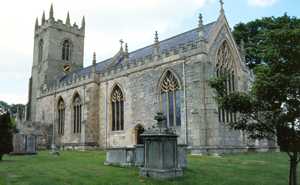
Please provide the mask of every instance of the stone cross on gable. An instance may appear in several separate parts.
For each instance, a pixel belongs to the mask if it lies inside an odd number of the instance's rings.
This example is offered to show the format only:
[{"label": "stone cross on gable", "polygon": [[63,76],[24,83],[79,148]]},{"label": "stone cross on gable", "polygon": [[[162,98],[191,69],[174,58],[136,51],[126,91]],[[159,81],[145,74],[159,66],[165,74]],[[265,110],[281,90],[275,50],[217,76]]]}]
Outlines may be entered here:
[{"label": "stone cross on gable", "polygon": [[224,12],[224,1],[223,0],[219,0],[219,2],[221,7],[220,11],[221,9],[221,12]]}]

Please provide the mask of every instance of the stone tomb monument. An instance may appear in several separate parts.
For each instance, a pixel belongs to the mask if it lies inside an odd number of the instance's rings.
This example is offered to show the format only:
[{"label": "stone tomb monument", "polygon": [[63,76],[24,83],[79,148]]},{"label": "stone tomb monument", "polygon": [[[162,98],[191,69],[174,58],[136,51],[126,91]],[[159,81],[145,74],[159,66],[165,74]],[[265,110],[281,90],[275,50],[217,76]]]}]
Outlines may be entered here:
[{"label": "stone tomb monument", "polygon": [[172,178],[184,175],[183,172],[179,164],[177,148],[177,136],[174,131],[168,128],[164,124],[165,118],[162,113],[157,113],[154,120],[157,120],[157,125],[145,131],[141,136],[144,141],[144,165],[140,169],[140,175],[150,177],[161,179]]}]

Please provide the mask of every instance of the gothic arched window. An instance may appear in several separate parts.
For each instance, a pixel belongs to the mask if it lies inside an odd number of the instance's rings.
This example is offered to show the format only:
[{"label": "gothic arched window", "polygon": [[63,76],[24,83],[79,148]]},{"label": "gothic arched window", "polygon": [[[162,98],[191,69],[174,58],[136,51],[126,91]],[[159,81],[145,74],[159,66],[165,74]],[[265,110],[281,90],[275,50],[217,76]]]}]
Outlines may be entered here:
[{"label": "gothic arched window", "polygon": [[69,61],[71,58],[71,42],[68,40],[64,40],[63,44],[62,45],[62,60],[64,60]]},{"label": "gothic arched window", "polygon": [[170,127],[176,126],[180,126],[181,124],[181,118],[180,97],[180,90],[179,83],[175,76],[169,71],[167,71],[160,85],[160,89],[161,97],[160,95],[161,107],[162,111],[166,117],[167,126]]},{"label": "gothic arched window", "polygon": [[81,131],[81,123],[82,115],[81,117],[82,113],[82,105],[81,100],[78,94],[74,97],[73,102],[73,133],[80,133]]},{"label": "gothic arched window", "polygon": [[117,84],[113,89],[111,96],[111,100],[112,116],[112,131],[124,130],[124,99],[123,94],[119,86]]},{"label": "gothic arched window", "polygon": [[38,62],[41,63],[43,59],[43,49],[44,43],[42,39],[41,39],[38,44]]},{"label": "gothic arched window", "polygon": [[[234,58],[232,54],[229,46],[227,42],[225,41],[224,41],[218,51],[217,54],[216,73],[217,77],[223,77],[225,78],[225,82],[226,92],[229,93],[236,90],[235,79],[235,72],[234,68],[235,68],[234,62]],[[236,114],[225,110],[221,108],[218,108],[219,117],[219,121],[222,122],[231,122],[236,120]]]},{"label": "gothic arched window", "polygon": [[65,105],[63,99],[60,99],[58,103],[58,134],[60,135],[64,135],[64,131],[65,119]]}]

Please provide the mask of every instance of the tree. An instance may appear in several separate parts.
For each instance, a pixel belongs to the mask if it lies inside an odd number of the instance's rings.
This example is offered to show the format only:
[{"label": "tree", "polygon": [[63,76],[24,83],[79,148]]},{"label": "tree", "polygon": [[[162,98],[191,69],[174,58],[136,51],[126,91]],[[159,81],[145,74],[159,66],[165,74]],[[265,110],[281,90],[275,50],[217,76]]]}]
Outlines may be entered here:
[{"label": "tree", "polygon": [[0,100],[0,108],[4,109],[5,110],[10,109],[10,105],[5,102]]},{"label": "tree", "polygon": [[252,68],[257,64],[261,63],[263,59],[263,57],[261,57],[259,53],[261,53],[260,46],[264,43],[261,41],[265,40],[265,36],[264,36],[263,32],[270,30],[274,30],[278,29],[287,28],[289,27],[291,29],[295,28],[299,28],[300,24],[300,19],[294,18],[296,17],[291,17],[286,14],[283,15],[283,16],[275,18],[276,17],[267,17],[246,23],[240,23],[234,26],[233,35],[237,43],[237,44],[241,44],[243,40],[245,44],[246,58],[246,62],[249,67]]},{"label": "tree", "polygon": [[220,107],[232,112],[239,113],[239,119],[228,124],[232,129],[242,130],[247,133],[250,138],[255,139],[272,139],[277,138],[277,142],[281,150],[287,153],[290,159],[290,168],[289,185],[297,185],[297,166],[300,160],[300,60],[300,20],[294,17],[284,16],[276,18],[272,17],[254,21],[244,24],[240,24],[235,27],[234,35],[241,40],[245,40],[246,50],[250,53],[246,56],[248,62],[254,69],[255,79],[249,92],[233,92],[229,93],[225,91],[225,76],[210,80],[210,86],[216,90],[216,99]]},{"label": "tree", "polygon": [[17,114],[19,112],[22,114],[25,109],[25,105],[21,104],[14,104],[10,105],[10,112],[13,114]]},{"label": "tree", "polygon": [[13,149],[12,139],[13,129],[11,123],[10,115],[9,113],[5,113],[5,114],[0,115],[0,161],[1,161],[4,154],[10,153]]}]

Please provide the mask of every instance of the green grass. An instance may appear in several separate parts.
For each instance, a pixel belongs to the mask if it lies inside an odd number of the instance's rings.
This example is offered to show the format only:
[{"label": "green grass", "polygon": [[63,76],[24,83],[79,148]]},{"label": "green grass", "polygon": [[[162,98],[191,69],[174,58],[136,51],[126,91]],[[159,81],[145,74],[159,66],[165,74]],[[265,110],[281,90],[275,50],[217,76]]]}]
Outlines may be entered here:
[{"label": "green grass", "polygon": [[189,156],[188,161],[188,169],[184,171],[184,176],[173,180],[162,181],[139,177],[139,172],[138,168],[126,168],[107,166],[102,165],[105,159],[105,152],[101,151],[77,152],[66,151],[61,153],[61,156],[51,156],[48,152],[44,151],[34,156],[5,156],[3,162],[0,162],[0,185],[103,185],[151,185],[194,185],[198,184],[203,185],[287,185],[288,173],[288,157],[283,153],[259,153],[228,155],[222,157],[204,156]]}]

